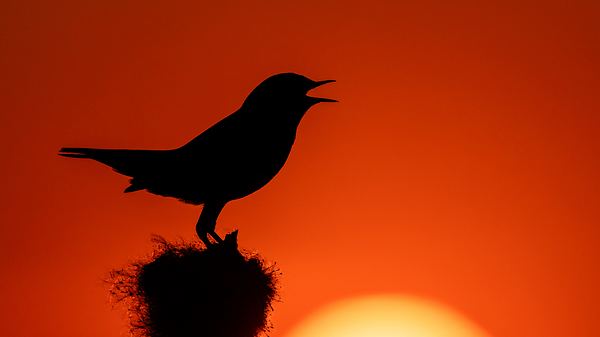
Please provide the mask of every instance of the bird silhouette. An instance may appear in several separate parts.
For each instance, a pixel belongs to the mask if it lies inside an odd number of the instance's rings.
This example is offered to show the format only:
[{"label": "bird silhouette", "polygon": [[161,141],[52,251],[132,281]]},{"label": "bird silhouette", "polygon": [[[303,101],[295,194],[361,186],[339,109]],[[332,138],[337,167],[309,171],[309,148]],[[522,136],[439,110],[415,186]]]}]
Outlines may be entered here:
[{"label": "bird silhouette", "polygon": [[225,205],[230,201],[244,197],[258,190],[270,181],[282,168],[288,157],[296,137],[296,132],[301,119],[312,106],[321,102],[338,102],[332,99],[307,96],[309,90],[335,80],[314,81],[296,73],[281,73],[267,78],[250,93],[239,109],[214,125],[181,147],[169,150],[151,150],[105,149],[65,147],[60,150],[59,155],[67,157],[92,159],[111,167],[118,173],[131,177],[130,184],[123,192],[144,190],[157,195],[176,198],[186,203],[204,206],[196,225],[197,236],[208,246],[212,245],[209,235],[217,242],[223,241],[215,231],[217,218]]}]

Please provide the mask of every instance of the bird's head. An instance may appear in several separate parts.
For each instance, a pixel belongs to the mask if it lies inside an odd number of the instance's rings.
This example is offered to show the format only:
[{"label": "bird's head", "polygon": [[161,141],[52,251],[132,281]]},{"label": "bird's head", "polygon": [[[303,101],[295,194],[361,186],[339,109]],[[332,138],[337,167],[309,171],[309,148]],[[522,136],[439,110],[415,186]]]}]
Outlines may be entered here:
[{"label": "bird's head", "polygon": [[318,103],[325,102],[337,102],[337,100],[327,98],[313,97],[308,95],[309,91],[315,88],[328,83],[335,82],[335,80],[314,81],[304,76],[293,73],[282,73],[271,76],[258,85],[250,94],[244,103],[255,107],[290,110],[301,112],[302,114],[312,106]]}]

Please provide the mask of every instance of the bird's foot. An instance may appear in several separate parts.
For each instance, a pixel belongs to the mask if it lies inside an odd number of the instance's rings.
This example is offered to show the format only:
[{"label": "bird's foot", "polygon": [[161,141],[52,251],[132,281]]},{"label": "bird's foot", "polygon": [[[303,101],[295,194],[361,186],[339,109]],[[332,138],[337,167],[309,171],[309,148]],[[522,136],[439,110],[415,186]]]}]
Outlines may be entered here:
[{"label": "bird's foot", "polygon": [[214,230],[207,233],[218,243],[222,243],[223,241],[223,240]]},{"label": "bird's foot", "polygon": [[199,235],[200,240],[203,242],[207,249],[214,245],[210,240],[209,241],[208,235],[204,234],[205,235]]},{"label": "bird's foot", "polygon": [[[230,246],[237,247],[237,237],[238,231],[236,230],[230,233],[226,234],[225,238],[223,240],[214,230],[204,233],[198,233],[199,238],[204,244],[208,248],[215,247],[221,245],[225,245]],[[209,235],[212,239],[214,240],[210,240]]]}]

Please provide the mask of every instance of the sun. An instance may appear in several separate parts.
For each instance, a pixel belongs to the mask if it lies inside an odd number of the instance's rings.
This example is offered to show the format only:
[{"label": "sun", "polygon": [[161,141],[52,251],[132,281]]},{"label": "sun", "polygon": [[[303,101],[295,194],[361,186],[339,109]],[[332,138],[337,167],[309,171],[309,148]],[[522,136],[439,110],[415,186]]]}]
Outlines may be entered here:
[{"label": "sun", "polygon": [[344,300],[332,304],[314,313],[289,333],[286,337],[491,337],[485,332],[456,311],[435,302],[414,297],[395,295],[378,295]]}]

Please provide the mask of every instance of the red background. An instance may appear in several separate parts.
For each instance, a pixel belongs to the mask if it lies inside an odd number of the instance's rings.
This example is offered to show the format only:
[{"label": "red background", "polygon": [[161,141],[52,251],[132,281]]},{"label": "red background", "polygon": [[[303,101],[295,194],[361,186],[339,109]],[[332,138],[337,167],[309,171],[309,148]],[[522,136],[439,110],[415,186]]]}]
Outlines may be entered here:
[{"label": "red background", "polygon": [[600,9],[597,1],[367,1],[305,1],[300,4],[278,1],[229,2],[169,1],[8,1],[0,4],[0,124],[2,192],[0,196],[1,336],[117,336],[126,334],[124,314],[111,309],[102,279],[109,270],[149,253],[151,232],[170,238],[194,238],[193,226],[201,209],[144,193],[121,194],[127,180],[94,162],[63,159],[55,154],[61,146],[176,148],[237,108],[253,87],[271,74],[292,70],[318,80],[333,78],[339,82],[319,89],[319,94],[342,101],[313,108],[302,122],[294,150],[284,170],[258,193],[227,206],[219,220],[220,234],[239,227],[241,245],[277,262],[283,273],[282,302],[275,306],[273,337],[282,336],[311,311],[333,300],[368,293],[395,292],[427,297],[454,307],[495,336],[598,336],[600,183],[599,172]]}]

